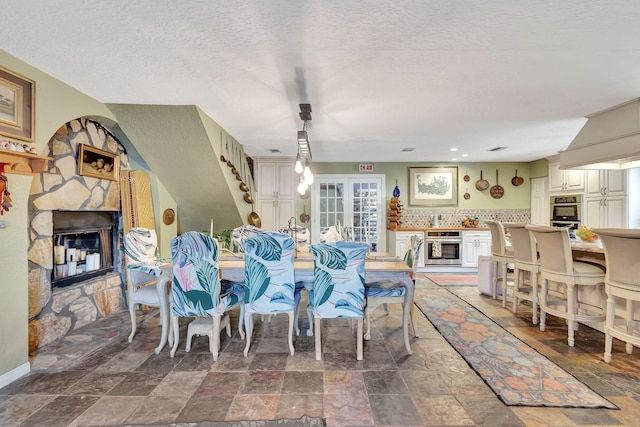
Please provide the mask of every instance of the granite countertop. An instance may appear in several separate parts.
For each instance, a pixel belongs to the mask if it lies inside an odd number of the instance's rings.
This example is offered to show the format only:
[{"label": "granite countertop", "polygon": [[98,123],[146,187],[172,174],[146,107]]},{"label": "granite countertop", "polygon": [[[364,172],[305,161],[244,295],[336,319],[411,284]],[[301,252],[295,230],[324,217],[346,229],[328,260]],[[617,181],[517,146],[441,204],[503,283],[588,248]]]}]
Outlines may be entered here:
[{"label": "granite countertop", "polygon": [[490,229],[487,227],[424,227],[420,228],[401,228],[389,229],[389,231],[448,231],[452,230],[457,231],[487,231]]}]

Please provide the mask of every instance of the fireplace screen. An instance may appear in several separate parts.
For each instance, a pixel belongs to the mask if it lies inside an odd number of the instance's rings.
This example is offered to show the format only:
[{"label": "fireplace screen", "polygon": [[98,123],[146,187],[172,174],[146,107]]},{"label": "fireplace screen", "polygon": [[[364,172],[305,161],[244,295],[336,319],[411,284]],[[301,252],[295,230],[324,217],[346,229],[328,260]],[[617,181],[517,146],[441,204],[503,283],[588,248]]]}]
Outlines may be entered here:
[{"label": "fireplace screen", "polygon": [[63,287],[95,277],[113,271],[115,224],[115,212],[77,211],[53,211],[54,265],[52,276],[52,283],[54,287]]}]

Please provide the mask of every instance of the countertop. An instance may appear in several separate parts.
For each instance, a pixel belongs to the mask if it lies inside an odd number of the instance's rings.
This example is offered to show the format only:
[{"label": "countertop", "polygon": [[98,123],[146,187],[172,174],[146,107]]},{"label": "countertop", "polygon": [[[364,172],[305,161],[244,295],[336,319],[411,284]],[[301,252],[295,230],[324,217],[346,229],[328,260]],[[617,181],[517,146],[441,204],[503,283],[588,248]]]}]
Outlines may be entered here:
[{"label": "countertop", "polygon": [[452,231],[450,230],[457,231],[489,231],[489,227],[427,227],[425,228],[401,228],[389,229],[389,231]]}]

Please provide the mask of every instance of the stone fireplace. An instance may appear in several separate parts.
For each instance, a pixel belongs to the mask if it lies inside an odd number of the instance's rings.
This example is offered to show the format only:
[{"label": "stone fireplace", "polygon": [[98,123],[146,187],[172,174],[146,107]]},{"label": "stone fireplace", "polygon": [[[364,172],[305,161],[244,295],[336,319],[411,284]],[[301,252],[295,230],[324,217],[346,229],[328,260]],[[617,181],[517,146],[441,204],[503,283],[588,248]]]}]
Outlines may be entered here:
[{"label": "stone fireplace", "polygon": [[[122,262],[120,189],[119,182],[77,174],[78,144],[84,144],[116,154],[120,160],[121,170],[130,168],[125,148],[105,128],[95,121],[81,117],[62,126],[50,140],[48,156],[53,158],[45,172],[34,176],[30,193],[29,302],[29,348],[30,352],[102,317],[125,309],[124,287],[120,272]],[[64,262],[62,264],[60,246],[64,248]],[[75,267],[74,275],[69,275],[69,267]],[[89,265],[86,258],[91,255]]]}]

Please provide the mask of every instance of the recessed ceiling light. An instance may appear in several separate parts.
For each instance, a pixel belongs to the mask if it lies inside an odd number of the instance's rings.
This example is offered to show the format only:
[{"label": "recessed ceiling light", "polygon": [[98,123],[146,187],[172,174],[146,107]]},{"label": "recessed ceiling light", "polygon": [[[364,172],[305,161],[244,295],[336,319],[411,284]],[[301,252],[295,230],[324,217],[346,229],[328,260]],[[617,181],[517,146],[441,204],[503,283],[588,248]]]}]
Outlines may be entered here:
[{"label": "recessed ceiling light", "polygon": [[411,152],[415,150],[415,147],[411,148],[404,148],[400,151],[405,152]]},{"label": "recessed ceiling light", "polygon": [[452,158],[452,161],[457,161],[457,158]]},{"label": "recessed ceiling light", "polygon": [[462,154],[462,157],[466,157],[469,155],[467,154]]},{"label": "recessed ceiling light", "polygon": [[450,148],[451,153],[452,152],[454,152],[458,151],[458,148],[457,148],[453,147],[455,148]]}]

